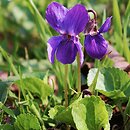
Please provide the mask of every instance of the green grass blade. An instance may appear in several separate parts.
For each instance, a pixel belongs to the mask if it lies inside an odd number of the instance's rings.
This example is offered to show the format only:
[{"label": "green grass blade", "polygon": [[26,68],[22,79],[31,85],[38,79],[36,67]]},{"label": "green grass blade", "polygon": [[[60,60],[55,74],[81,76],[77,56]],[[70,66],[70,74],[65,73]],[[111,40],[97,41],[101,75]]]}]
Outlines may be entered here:
[{"label": "green grass blade", "polygon": [[130,14],[130,0],[128,2],[128,3],[125,13],[124,17],[123,21],[124,19],[124,28],[123,41],[124,47],[123,45],[124,49],[123,47],[124,55],[124,56],[129,63],[130,63],[130,52],[129,45],[127,39],[127,27],[129,22]]},{"label": "green grass blade", "polygon": [[127,40],[125,36],[124,35],[123,41],[124,47],[123,45],[124,49],[123,47],[124,52],[124,56],[129,63],[130,63],[130,52]]},{"label": "green grass blade", "polygon": [[122,27],[121,22],[120,13],[117,0],[113,0],[113,21],[115,33],[116,31],[121,38],[122,36]]},{"label": "green grass blade", "polygon": [[106,9],[104,9],[103,14],[102,21],[102,25],[105,21],[106,19]]},{"label": "green grass blade", "polygon": [[129,22],[130,14],[130,0],[128,2],[128,4],[125,12],[124,21],[124,35],[126,38],[127,32],[127,27]]},{"label": "green grass blade", "polygon": [[10,67],[15,75],[18,76],[19,75],[14,65],[13,64],[12,60],[8,55],[6,51],[1,47],[0,46],[0,51],[5,59],[6,59],[10,66]]},{"label": "green grass blade", "polygon": [[13,111],[0,102],[0,109],[1,109],[7,113],[8,114],[15,119],[16,119],[16,117]]},{"label": "green grass blade", "polygon": [[35,20],[38,31],[41,37],[43,42],[46,43],[50,36],[52,36],[52,34],[44,18],[43,18],[38,10],[32,0],[27,0],[28,4],[28,6],[34,17],[34,21]]}]

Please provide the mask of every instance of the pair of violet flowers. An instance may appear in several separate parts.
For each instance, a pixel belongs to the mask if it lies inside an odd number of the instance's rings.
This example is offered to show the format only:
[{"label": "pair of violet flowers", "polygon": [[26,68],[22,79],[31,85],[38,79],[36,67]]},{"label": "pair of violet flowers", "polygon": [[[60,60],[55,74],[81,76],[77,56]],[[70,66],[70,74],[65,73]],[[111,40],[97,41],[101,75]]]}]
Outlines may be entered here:
[{"label": "pair of violet flowers", "polygon": [[84,46],[88,55],[93,58],[96,58],[101,59],[107,52],[108,43],[107,42],[103,37],[101,33],[104,33],[108,31],[111,25],[111,19],[112,17],[107,18],[107,19],[98,31],[97,28],[96,19],[90,19],[88,12],[84,6],[80,4],[75,5],[75,6],[70,9],[65,8],[64,6],[56,2],[52,2],[52,3],[48,5],[46,12],[46,19],[52,28],[56,30],[60,35],[51,37],[48,41],[48,49],[47,47],[48,53],[48,57],[51,63],[54,63],[55,55],[58,60],[59,61],[64,64],[69,64],[73,63],[76,57],[77,53],[79,54],[80,58],[80,64],[84,63],[83,62],[84,57],[83,55],[82,46],[79,40],[79,34],[84,31],[85,37]]}]

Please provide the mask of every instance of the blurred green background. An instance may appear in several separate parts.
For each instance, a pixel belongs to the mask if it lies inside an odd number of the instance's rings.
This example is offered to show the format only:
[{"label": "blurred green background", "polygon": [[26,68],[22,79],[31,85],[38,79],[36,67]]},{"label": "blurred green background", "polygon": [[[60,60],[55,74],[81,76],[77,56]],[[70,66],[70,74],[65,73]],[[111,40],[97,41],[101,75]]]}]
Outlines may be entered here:
[{"label": "blurred green background", "polygon": [[[47,45],[47,41],[51,35],[57,35],[57,34],[48,24],[45,19],[45,11],[47,7],[47,5],[53,0],[33,0],[35,7],[33,4],[31,0],[0,0],[0,46],[6,50],[11,56],[15,64],[17,64],[23,66],[23,70],[27,68],[26,67],[29,63],[35,69],[45,69],[49,67],[50,65],[47,58],[47,51],[46,49]],[[130,13],[130,0],[55,0],[58,2],[70,8],[74,5],[78,3],[85,5],[87,9],[93,9],[97,12],[98,16],[98,23],[99,27],[104,22],[107,17],[112,16],[113,16],[113,19],[111,28],[109,32],[104,35],[105,38],[119,51],[122,56],[124,56],[127,61],[130,62],[130,23],[129,19]],[[0,54],[0,70],[7,70],[8,68],[3,57]]]}]

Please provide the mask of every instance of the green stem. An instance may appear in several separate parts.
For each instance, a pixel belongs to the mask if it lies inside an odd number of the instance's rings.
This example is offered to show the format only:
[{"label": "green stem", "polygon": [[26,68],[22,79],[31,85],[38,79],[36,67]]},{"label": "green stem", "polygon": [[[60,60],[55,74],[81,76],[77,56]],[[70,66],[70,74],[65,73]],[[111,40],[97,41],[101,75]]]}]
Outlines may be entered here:
[{"label": "green stem", "polygon": [[65,93],[64,92],[65,102],[65,107],[68,107],[68,89],[67,84],[68,72],[68,65],[65,65],[65,80],[64,85],[65,85],[64,89]]},{"label": "green stem", "polygon": [[92,94],[96,95],[97,96],[98,95],[98,91],[94,90],[96,89],[96,86],[99,74],[100,71],[104,66],[105,61],[107,57],[107,55],[102,59],[101,64],[98,68],[96,74],[92,83],[89,88]]},{"label": "green stem", "polygon": [[0,50],[4,58],[6,59],[10,66],[13,72],[16,76],[20,76],[19,75],[14,65],[13,64],[12,60],[8,55],[6,51],[1,47],[0,46]]},{"label": "green stem", "polygon": [[78,71],[77,69],[78,73],[78,79],[77,83],[78,81],[77,85],[78,83],[77,90],[79,94],[81,91],[81,78],[80,65],[80,57],[78,53],[77,55],[77,65]]},{"label": "green stem", "polygon": [[97,95],[97,92],[95,91],[97,82],[97,80],[99,73],[100,69],[98,67],[98,69],[95,76],[93,81],[89,88],[92,94]]},{"label": "green stem", "polygon": [[35,114],[39,120],[42,126],[42,130],[46,130],[45,126],[40,114],[34,104],[31,102],[32,104],[31,103],[30,107]]},{"label": "green stem", "polygon": [[64,0],[64,6],[67,7],[68,7],[68,0]]}]

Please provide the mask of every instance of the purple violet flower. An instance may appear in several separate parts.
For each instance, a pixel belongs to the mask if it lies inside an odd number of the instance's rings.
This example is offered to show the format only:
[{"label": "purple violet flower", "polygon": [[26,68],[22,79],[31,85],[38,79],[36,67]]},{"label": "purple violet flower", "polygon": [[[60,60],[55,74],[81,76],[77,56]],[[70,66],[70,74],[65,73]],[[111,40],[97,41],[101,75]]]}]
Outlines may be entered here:
[{"label": "purple violet flower", "polygon": [[82,45],[79,41],[79,39],[78,34],[83,31],[89,19],[88,13],[87,12],[84,6],[80,4],[75,5],[73,8],[69,9],[68,9],[56,2],[52,2],[52,3],[48,5],[46,12],[46,18],[48,22],[51,26],[54,29],[60,34],[59,36],[55,36],[51,37],[48,41],[48,56],[51,63],[54,63],[54,59],[56,55],[56,57],[61,63],[66,64],[70,64],[74,61],[77,54],[78,52],[80,56],[80,62],[82,65],[83,59]]},{"label": "purple violet flower", "polygon": [[87,53],[90,57],[99,59],[103,58],[103,57],[107,52],[108,44],[106,40],[105,40],[101,34],[102,33],[104,33],[108,31],[111,25],[111,21],[112,15],[110,18],[109,16],[99,30],[96,29],[97,26],[95,20],[93,19],[89,21],[86,27],[85,32],[86,33],[85,40],[85,48]]}]

